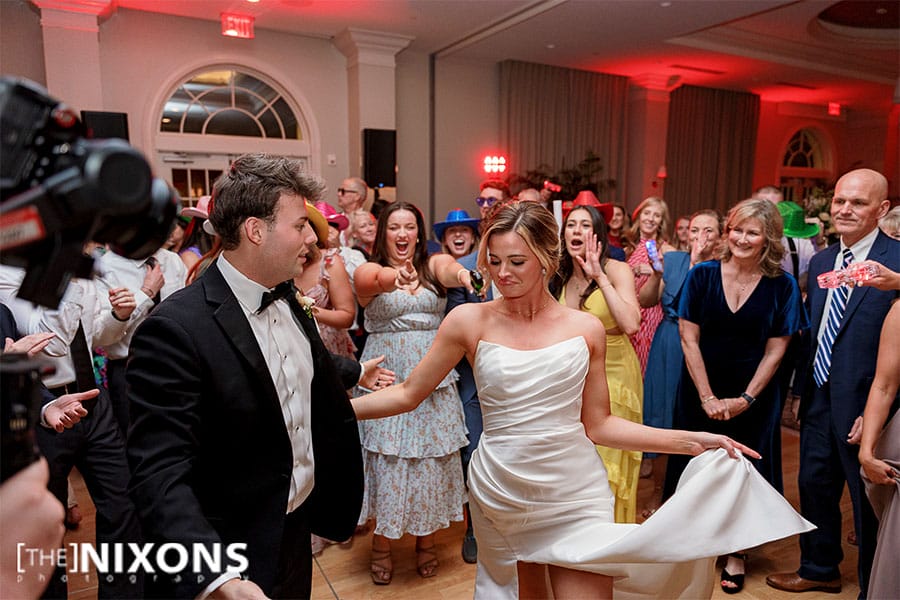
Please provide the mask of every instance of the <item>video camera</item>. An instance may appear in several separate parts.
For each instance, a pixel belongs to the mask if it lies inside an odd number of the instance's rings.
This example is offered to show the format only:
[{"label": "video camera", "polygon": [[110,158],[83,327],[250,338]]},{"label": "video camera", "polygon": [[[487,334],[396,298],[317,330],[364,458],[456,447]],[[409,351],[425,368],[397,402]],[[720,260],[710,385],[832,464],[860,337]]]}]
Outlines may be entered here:
[{"label": "video camera", "polygon": [[2,77],[0,81],[0,253],[0,262],[25,268],[26,274],[18,294],[20,298],[53,308],[57,307],[71,277],[91,277],[93,260],[83,254],[83,245],[89,241],[108,243],[116,254],[135,259],[146,258],[163,245],[171,230],[179,205],[178,196],[166,182],[152,177],[150,166],[141,154],[124,141],[115,139],[89,140],[84,137],[84,127],[72,109],[49,96],[43,88],[27,80]]},{"label": "video camera", "polygon": [[[150,167],[142,155],[123,140],[86,140],[84,127],[71,108],[50,97],[45,89],[30,81],[0,76],[0,262],[25,268],[26,273],[17,297],[56,309],[72,277],[92,277],[93,260],[82,252],[86,241],[108,243],[117,254],[136,259],[145,259],[165,243],[178,212],[179,197],[165,181],[153,178]],[[21,353],[0,355],[0,437],[2,441],[1,482],[35,460],[34,430],[40,403],[39,364]]]}]

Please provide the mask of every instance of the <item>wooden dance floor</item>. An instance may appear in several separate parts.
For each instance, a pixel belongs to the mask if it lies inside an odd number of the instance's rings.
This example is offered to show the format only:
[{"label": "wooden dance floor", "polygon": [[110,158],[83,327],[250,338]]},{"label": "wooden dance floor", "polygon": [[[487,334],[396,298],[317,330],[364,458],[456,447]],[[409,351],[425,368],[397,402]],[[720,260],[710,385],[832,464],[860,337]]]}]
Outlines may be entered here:
[{"label": "wooden dance floor", "polygon": [[[369,576],[369,553],[371,533],[356,536],[349,544],[328,546],[317,559],[313,569],[314,573],[312,599],[320,600],[410,599],[469,600],[473,597],[475,566],[462,562],[460,551],[464,528],[462,523],[454,523],[451,527],[435,534],[440,565],[436,577],[421,579],[415,569],[414,538],[407,536],[395,543],[393,552],[394,572],[392,584],[385,586],[374,586]],[[852,513],[848,494],[845,490],[842,506],[844,518],[844,535],[843,588],[840,594],[809,593],[793,594],[776,590],[765,585],[765,576],[771,572],[797,569],[799,562],[799,549],[797,536],[765,545],[752,551],[748,563],[748,577],[743,593],[730,597],[717,588],[712,598],[736,598],[742,600],[776,600],[855,599],[858,594],[856,570],[857,548],[846,543],[846,533],[852,528]],[[783,466],[787,498],[795,508],[799,506],[797,485],[799,433],[783,426]],[[93,541],[94,510],[80,477],[76,473],[73,482],[85,518],[78,530],[67,533],[66,542]],[[96,581],[85,582],[72,578],[69,582],[71,599],[92,600],[97,597]],[[642,479],[639,486],[640,506],[651,491],[652,479]]]}]

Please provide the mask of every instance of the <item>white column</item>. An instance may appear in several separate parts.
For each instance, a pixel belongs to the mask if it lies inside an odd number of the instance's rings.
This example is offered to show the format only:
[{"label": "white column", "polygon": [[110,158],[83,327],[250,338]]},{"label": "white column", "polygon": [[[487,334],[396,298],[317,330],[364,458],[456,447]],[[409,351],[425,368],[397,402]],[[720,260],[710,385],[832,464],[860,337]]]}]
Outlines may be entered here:
[{"label": "white column", "polygon": [[626,193],[626,203],[631,210],[643,199],[652,195],[665,197],[665,181],[656,177],[660,167],[665,166],[670,91],[676,87],[681,78],[672,78],[666,75],[645,74],[632,78],[629,92],[628,141],[629,139]]},{"label": "white column", "polygon": [[396,54],[408,46],[414,38],[407,36],[355,29],[346,29],[335,37],[333,43],[347,57],[348,91],[349,154],[351,171],[348,175],[362,175],[362,130],[367,128],[382,129],[396,129],[396,83],[395,78]]},{"label": "white column", "polygon": [[98,35],[99,31],[98,19],[113,10],[113,0],[31,0],[40,9],[47,88],[52,95],[77,110],[103,110],[103,104],[99,41]]}]

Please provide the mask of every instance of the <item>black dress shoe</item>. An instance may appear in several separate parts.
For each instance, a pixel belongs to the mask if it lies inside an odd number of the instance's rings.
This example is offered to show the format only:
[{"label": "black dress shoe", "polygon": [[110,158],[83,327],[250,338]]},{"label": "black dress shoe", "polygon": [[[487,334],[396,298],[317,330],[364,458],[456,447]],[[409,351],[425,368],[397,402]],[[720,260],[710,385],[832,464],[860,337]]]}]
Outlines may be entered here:
[{"label": "black dress shoe", "polygon": [[466,532],[462,546],[462,557],[465,563],[473,564],[477,562],[477,542],[472,532]]}]

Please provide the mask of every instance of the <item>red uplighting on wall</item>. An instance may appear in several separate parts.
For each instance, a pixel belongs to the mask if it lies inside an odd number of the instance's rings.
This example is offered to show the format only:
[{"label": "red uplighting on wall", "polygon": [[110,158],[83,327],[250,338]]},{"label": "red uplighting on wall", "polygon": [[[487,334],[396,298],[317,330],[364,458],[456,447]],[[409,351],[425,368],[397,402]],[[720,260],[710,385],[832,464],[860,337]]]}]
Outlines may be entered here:
[{"label": "red uplighting on wall", "polygon": [[506,171],[507,165],[506,157],[502,156],[493,156],[489,155],[484,157],[483,166],[485,173],[502,173]]},{"label": "red uplighting on wall", "polygon": [[842,107],[840,103],[834,102],[829,102],[827,107],[827,111],[828,115],[833,116],[840,116]]},{"label": "red uplighting on wall", "polygon": [[233,13],[223,13],[221,15],[221,32],[223,36],[234,37],[248,39],[254,39],[254,17],[252,16]]}]

